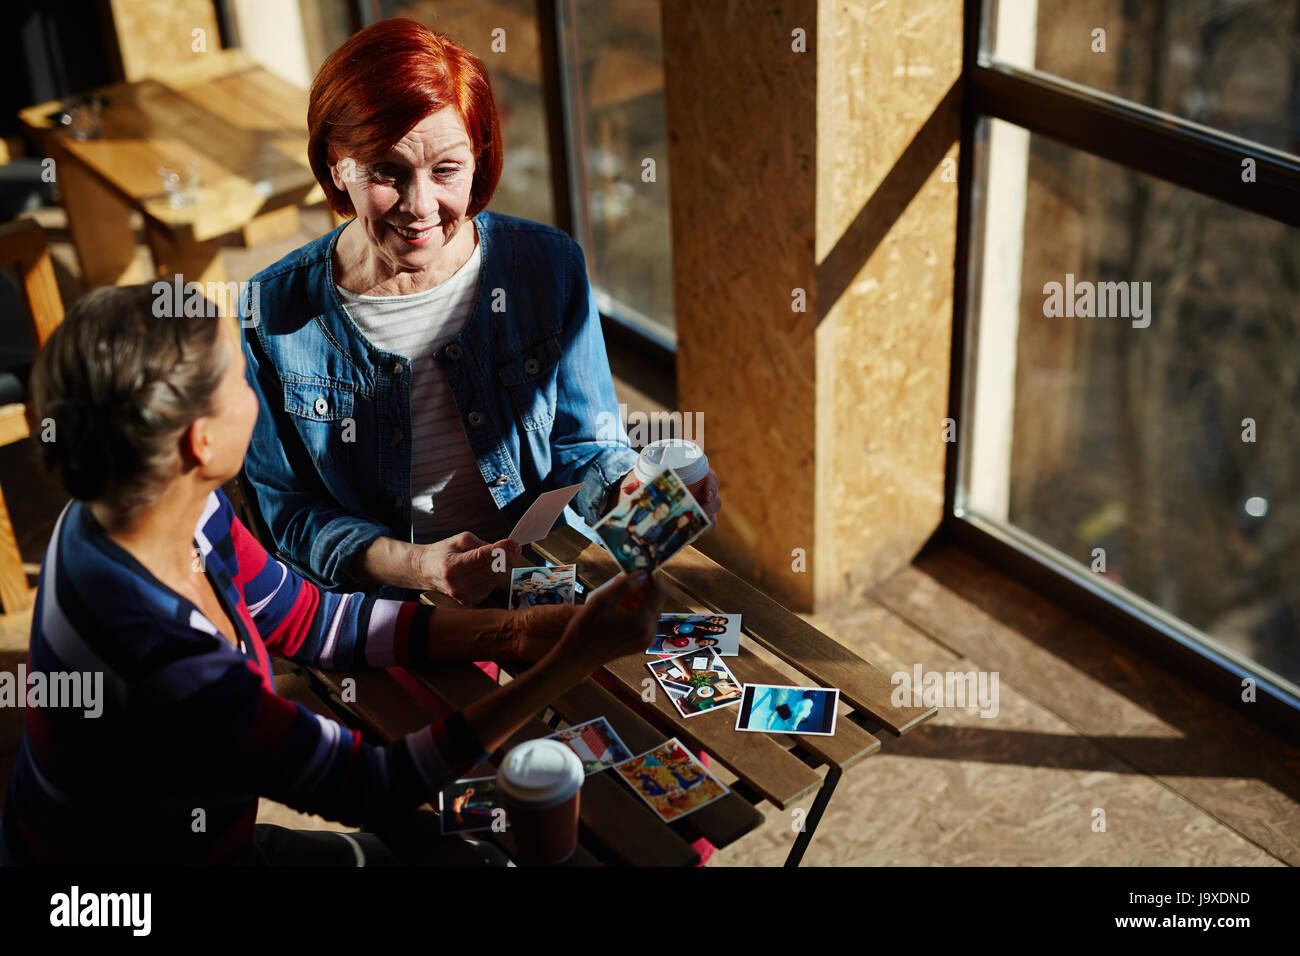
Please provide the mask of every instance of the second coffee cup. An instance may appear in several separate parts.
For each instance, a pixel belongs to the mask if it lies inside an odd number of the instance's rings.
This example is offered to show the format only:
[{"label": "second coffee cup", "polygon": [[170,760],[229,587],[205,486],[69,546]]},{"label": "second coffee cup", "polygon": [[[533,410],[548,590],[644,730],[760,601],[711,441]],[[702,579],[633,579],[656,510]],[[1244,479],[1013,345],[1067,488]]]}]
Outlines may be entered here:
[{"label": "second coffee cup", "polygon": [[582,762],[570,748],[555,740],[535,739],[518,745],[508,753],[498,768],[497,788],[505,806],[518,851],[518,862],[525,865],[552,865],[564,862],[575,852],[577,844],[581,788],[585,777]]},{"label": "second coffee cup", "polygon": [[669,438],[650,443],[642,449],[633,469],[634,478],[643,485],[665,467],[672,468],[697,502],[703,504],[701,497],[709,471],[708,458],[699,445],[687,439]]}]

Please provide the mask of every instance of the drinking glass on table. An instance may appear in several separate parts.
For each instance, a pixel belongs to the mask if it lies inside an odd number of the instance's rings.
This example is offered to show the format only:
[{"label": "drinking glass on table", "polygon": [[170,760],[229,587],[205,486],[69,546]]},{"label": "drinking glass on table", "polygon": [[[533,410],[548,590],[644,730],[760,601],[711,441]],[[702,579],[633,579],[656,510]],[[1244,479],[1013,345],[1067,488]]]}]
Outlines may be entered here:
[{"label": "drinking glass on table", "polygon": [[75,140],[97,139],[100,135],[102,115],[102,102],[96,99],[85,102],[74,104],[67,110],[67,124]]},{"label": "drinking glass on table", "polygon": [[200,181],[199,160],[195,157],[182,169],[181,164],[168,164],[157,167],[162,180],[164,189],[167,193],[172,208],[180,208],[197,203],[199,199]]}]

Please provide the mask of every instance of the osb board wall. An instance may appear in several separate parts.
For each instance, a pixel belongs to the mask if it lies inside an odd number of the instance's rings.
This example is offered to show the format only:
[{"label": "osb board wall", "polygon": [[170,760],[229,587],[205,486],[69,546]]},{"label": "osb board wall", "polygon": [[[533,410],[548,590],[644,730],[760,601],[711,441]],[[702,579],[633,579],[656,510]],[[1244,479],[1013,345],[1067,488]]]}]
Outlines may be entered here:
[{"label": "osb board wall", "polygon": [[[807,607],[811,603],[814,509],[815,337],[814,210],[817,3],[811,0],[789,2],[664,0],[662,11],[671,189],[679,409],[704,414],[706,451],[724,486],[719,526],[699,544],[705,551],[790,606]],[[808,31],[808,53],[793,52],[790,31],[797,26]],[[792,310],[794,289],[806,290],[807,311]],[[807,552],[806,570],[795,571],[794,549]]]},{"label": "osb board wall", "polygon": [[908,563],[942,520],[946,445],[942,431],[948,400],[957,208],[956,175],[962,31],[962,0],[911,0],[907,3],[864,1],[819,4],[818,43],[816,256],[818,264],[818,308],[823,314],[817,334],[816,603],[819,609],[844,603]]}]

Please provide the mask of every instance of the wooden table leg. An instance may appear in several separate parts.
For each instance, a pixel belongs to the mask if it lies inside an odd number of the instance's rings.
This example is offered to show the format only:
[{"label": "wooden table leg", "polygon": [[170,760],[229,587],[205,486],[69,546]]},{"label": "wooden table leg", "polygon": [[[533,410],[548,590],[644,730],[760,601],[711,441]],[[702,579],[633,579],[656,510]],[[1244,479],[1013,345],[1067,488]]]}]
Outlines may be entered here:
[{"label": "wooden table leg", "polygon": [[243,244],[248,247],[270,240],[290,237],[297,233],[300,227],[299,212],[297,206],[285,206],[280,209],[259,215],[241,229]]},{"label": "wooden table leg", "polygon": [[180,236],[146,216],[145,231],[153,255],[157,277],[173,282],[176,275],[181,275],[183,283],[198,282],[207,296],[221,308],[221,314],[227,316],[236,314],[237,298],[227,286],[227,273],[219,239],[196,242]]},{"label": "wooden table leg", "polygon": [[88,288],[106,285],[122,285],[142,281],[147,277],[136,265],[135,238],[129,219],[130,206],[93,174],[54,142],[48,142],[47,148],[55,163],[55,177],[68,218],[69,229],[81,268],[83,284]]}]

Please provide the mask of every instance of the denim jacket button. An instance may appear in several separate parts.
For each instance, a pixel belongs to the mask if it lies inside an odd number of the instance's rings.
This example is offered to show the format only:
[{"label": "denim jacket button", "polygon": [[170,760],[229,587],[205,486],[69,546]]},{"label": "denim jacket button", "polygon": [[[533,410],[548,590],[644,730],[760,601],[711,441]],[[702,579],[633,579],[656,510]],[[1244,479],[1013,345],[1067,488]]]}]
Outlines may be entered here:
[{"label": "denim jacket button", "polygon": [[538,360],[534,358],[528,358],[524,364],[524,369],[527,375],[535,375],[540,369],[540,364]]},{"label": "denim jacket button", "polygon": [[509,484],[510,480],[509,476],[505,474],[500,474],[492,480],[491,485],[497,487],[501,487]]},{"label": "denim jacket button", "polygon": [[403,371],[403,365],[401,362],[397,362],[393,367],[393,376],[400,376]]},{"label": "denim jacket button", "polygon": [[314,410],[317,415],[325,415],[328,411],[328,403],[324,397],[318,397],[314,403]]},{"label": "denim jacket button", "polygon": [[445,353],[446,357],[452,361],[456,361],[460,359],[462,354],[461,346],[453,343],[446,346]]},{"label": "denim jacket button", "polygon": [[485,422],[485,417],[479,412],[475,411],[470,413],[467,418],[471,426],[480,426]]}]

